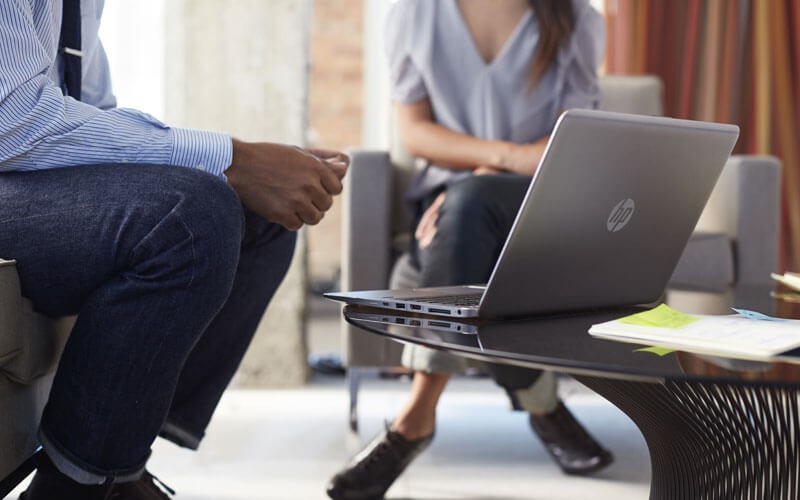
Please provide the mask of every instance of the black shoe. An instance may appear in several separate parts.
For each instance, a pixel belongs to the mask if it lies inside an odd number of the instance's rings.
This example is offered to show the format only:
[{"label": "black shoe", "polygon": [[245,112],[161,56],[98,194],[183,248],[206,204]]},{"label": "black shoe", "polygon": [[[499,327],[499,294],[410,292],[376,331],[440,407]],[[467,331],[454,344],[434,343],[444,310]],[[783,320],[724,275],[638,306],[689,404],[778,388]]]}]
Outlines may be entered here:
[{"label": "black shoe", "polygon": [[27,490],[20,495],[19,500],[107,500],[112,484],[94,485],[86,485],[78,483],[59,471],[45,454],[41,454],[37,464],[37,470]]},{"label": "black shoe", "polygon": [[171,500],[171,495],[175,495],[175,491],[147,471],[146,470],[138,480],[130,482],[115,483],[107,500]]},{"label": "black shoe", "polygon": [[331,480],[326,490],[329,497],[334,500],[377,500],[382,499],[385,493],[396,479],[403,471],[433,440],[433,434],[410,442],[400,434],[390,430],[388,424],[385,430],[380,434],[363,450],[356,456],[348,467],[335,475]]},{"label": "black shoe", "polygon": [[539,416],[531,414],[529,419],[531,427],[543,442],[545,447],[564,473],[572,475],[586,475],[597,471],[609,465],[613,460],[612,454],[601,446],[580,424],[560,401],[555,410],[548,414]]}]

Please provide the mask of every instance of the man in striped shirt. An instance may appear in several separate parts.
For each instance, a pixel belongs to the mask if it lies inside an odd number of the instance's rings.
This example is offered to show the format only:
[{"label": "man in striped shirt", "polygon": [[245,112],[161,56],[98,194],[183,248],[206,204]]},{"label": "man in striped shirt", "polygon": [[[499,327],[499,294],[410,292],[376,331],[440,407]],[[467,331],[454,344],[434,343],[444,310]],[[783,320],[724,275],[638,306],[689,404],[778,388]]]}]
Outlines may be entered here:
[{"label": "man in striped shirt", "polygon": [[52,316],[79,315],[60,362],[38,433],[46,455],[23,499],[71,500],[167,498],[144,469],[156,436],[196,449],[220,397],[239,364],[262,313],[284,275],[293,252],[296,230],[305,224],[317,224],[340,191],[349,160],[341,153],[266,143],[245,143],[220,133],[170,127],[139,111],[115,108],[105,55],[97,36],[103,0],[3,0],[0,7],[0,256],[16,259],[23,292],[41,312]]}]

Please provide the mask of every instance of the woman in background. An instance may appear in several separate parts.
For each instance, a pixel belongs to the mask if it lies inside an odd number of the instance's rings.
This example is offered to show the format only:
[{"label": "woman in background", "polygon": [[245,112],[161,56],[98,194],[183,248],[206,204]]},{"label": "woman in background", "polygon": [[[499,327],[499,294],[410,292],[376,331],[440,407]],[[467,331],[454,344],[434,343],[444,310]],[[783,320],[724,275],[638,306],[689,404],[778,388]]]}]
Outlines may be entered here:
[{"label": "woman in background", "polygon": [[[391,7],[386,26],[386,49],[390,66],[392,93],[404,146],[411,155],[426,160],[427,166],[416,175],[407,194],[416,212],[415,246],[411,259],[420,276],[412,286],[437,286],[487,282],[559,114],[569,108],[595,108],[599,97],[596,72],[604,46],[604,19],[584,0],[399,0]],[[413,459],[431,443],[435,428],[436,406],[451,374],[464,368],[464,359],[418,347],[405,347],[402,362],[415,371],[410,399],[393,422],[329,483],[328,495],[335,500],[380,498]],[[588,474],[607,466],[613,459],[581,426],[557,397],[555,379],[550,373],[508,366],[488,365],[491,376],[509,393],[514,407],[528,411],[530,424],[560,468],[567,474]]]}]

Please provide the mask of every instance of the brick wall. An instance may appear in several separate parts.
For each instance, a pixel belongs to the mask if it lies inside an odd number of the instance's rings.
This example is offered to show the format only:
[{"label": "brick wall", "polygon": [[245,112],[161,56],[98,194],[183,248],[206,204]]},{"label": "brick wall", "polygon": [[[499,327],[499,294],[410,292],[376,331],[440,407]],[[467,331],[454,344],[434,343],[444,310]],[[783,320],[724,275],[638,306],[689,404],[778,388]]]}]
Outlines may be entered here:
[{"label": "brick wall", "polygon": [[[339,149],[343,150],[361,143],[362,104],[363,22],[363,0],[313,0],[311,26],[309,96],[309,146]],[[336,203],[320,224],[308,229],[309,247],[308,262],[312,284],[334,279],[339,267],[340,253],[340,204]]]}]

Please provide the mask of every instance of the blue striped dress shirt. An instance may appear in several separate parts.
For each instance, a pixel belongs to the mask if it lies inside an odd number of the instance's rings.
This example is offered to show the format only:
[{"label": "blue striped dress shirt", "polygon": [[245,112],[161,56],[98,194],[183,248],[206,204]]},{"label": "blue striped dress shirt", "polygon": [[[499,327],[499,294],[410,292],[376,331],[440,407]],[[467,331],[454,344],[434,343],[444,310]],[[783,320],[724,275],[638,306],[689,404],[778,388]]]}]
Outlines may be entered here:
[{"label": "blue striped dress shirt", "polygon": [[62,89],[63,64],[58,53],[62,8],[62,0],[1,0],[0,5],[0,172],[38,170],[68,166],[105,163],[139,163],[173,165],[201,169],[218,176],[230,165],[232,157],[232,140],[227,134],[167,126],[149,115],[132,109],[116,108],[116,100],[112,93],[107,58],[98,37],[98,32],[104,0],[81,0],[82,36],[82,102],[64,96]]}]

